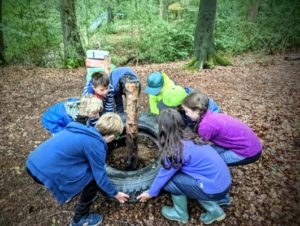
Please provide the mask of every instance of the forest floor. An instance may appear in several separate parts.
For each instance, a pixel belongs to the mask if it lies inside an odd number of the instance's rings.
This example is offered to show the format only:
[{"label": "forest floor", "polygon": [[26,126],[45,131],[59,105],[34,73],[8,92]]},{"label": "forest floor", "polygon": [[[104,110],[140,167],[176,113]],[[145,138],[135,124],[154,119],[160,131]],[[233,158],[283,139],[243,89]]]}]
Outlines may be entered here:
[{"label": "forest floor", "polygon": [[[267,55],[248,54],[232,58],[233,65],[195,72],[187,71],[181,69],[185,62],[136,66],[131,67],[138,73],[144,86],[147,75],[151,72],[160,70],[165,72],[180,85],[189,86],[207,93],[220,107],[223,112],[234,116],[248,124],[258,135],[264,145],[262,157],[257,162],[245,166],[231,167],[233,182],[231,190],[233,201],[231,206],[224,207],[227,217],[216,225],[299,225],[300,219],[299,207],[300,169],[300,60],[288,61],[284,57],[295,55],[295,53]],[[29,152],[51,135],[41,126],[40,119],[44,110],[51,105],[68,97],[80,96],[85,82],[85,68],[73,69],[57,69],[41,68],[33,66],[7,66],[0,68],[0,87],[1,97],[0,119],[1,123],[0,132],[0,225],[65,225],[71,220],[76,200],[60,206],[48,191],[33,181],[27,174],[25,170],[25,162]],[[169,194],[164,194],[145,203],[127,204],[120,204],[101,197],[93,205],[92,210],[104,214],[103,225],[121,226],[150,225],[181,225],[178,223],[166,220],[160,213],[161,207],[165,204],[172,204]],[[199,216],[203,210],[195,200],[190,200],[189,205],[190,219],[188,225],[200,225]],[[140,99],[140,111],[148,111],[148,97],[143,93]]]}]

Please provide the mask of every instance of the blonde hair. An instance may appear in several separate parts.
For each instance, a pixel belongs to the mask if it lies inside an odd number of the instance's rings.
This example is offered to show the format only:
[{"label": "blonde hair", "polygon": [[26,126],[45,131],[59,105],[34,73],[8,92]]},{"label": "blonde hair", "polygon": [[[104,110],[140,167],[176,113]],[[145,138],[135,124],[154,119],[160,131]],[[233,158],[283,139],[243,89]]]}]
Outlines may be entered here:
[{"label": "blonde hair", "polygon": [[80,102],[79,110],[78,114],[81,116],[85,116],[89,117],[94,114],[99,114],[103,109],[103,104],[102,100],[98,98],[94,95],[91,94],[86,96],[81,97]]},{"label": "blonde hair", "polygon": [[113,135],[120,134],[122,133],[124,128],[123,123],[121,118],[118,114],[110,112],[102,115],[96,124],[96,126],[100,132],[103,136],[108,135]]}]

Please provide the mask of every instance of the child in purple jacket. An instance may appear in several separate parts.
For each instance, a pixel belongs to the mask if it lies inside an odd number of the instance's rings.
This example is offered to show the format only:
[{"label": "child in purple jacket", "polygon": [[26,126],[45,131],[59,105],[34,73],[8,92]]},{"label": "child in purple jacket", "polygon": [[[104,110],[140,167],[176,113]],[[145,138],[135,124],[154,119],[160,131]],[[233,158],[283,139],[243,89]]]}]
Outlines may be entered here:
[{"label": "child in purple jacket", "polygon": [[192,198],[197,200],[207,212],[200,215],[200,219],[204,224],[209,224],[215,221],[220,221],[224,219],[226,215],[220,205],[225,204],[224,200],[230,188],[231,182],[230,172],[226,164],[214,149],[209,145],[205,145],[201,144],[200,139],[190,128],[186,126],[180,114],[175,109],[168,109],[162,111],[158,119],[159,134],[158,135],[159,146],[161,153],[162,165],[149,190],[142,193],[137,198],[140,202],[144,202],[153,197],[157,196],[162,188],[172,194],[173,207],[164,206],[161,211],[164,217],[170,220],[174,220],[183,223],[187,223],[189,217],[187,205],[187,197]]},{"label": "child in purple jacket", "polygon": [[204,140],[212,142],[215,149],[229,166],[249,164],[259,159],[262,151],[262,145],[259,139],[249,126],[235,118],[228,115],[207,111],[208,103],[208,98],[206,94],[194,92],[188,95],[182,103],[182,107],[188,117],[192,120],[198,122],[197,128],[195,128],[199,136],[203,138]]}]

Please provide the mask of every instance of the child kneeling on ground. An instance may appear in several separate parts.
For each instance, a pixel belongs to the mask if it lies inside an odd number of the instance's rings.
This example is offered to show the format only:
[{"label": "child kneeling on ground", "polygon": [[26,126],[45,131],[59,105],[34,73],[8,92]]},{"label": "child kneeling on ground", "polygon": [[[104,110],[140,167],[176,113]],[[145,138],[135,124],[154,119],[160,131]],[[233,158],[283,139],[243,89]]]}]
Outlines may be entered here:
[{"label": "child kneeling on ground", "polygon": [[74,196],[81,192],[80,200],[76,206],[75,215],[70,225],[98,225],[103,221],[103,216],[99,214],[90,214],[89,210],[99,190],[105,192],[108,196],[116,198],[121,203],[127,202],[129,196],[122,192],[118,192],[108,177],[105,168],[107,145],[110,142],[119,134],[123,132],[123,124],[120,116],[114,113],[106,113],[100,118],[95,127],[86,126],[76,122],[72,122],[67,125],[64,130],[56,135],[40,144],[29,156],[26,163],[27,171],[35,181],[43,185],[52,192],[55,197],[60,204],[70,201]]},{"label": "child kneeling on ground", "polygon": [[86,125],[94,126],[99,116],[99,114],[103,109],[103,105],[102,100],[98,99],[95,95],[88,95],[83,97],[79,100],[78,98],[70,98],[65,102],[60,102],[53,105],[46,110],[42,116],[41,122],[43,126],[50,132],[54,135],[55,134],[61,131],[71,122],[76,121]]},{"label": "child kneeling on ground", "polygon": [[200,219],[204,224],[209,224],[215,221],[219,221],[224,219],[226,215],[218,203],[224,199],[230,188],[231,182],[231,176],[228,168],[220,156],[215,152],[211,146],[200,144],[200,140],[185,124],[179,113],[173,109],[163,110],[158,119],[159,134],[158,136],[159,146],[161,153],[161,159],[162,166],[152,184],[149,191],[144,192],[137,197],[140,202],[144,202],[153,197],[157,196],[162,188],[171,193],[173,203],[173,207],[164,206],[161,211],[164,217],[170,220],[178,221],[183,223],[187,223],[189,218],[187,203],[187,197],[199,200],[198,201],[207,212],[201,214]]},{"label": "child kneeling on ground", "polygon": [[195,92],[188,95],[184,100],[182,104],[182,107],[186,114],[192,121],[197,122],[195,129],[199,136],[205,140],[213,143],[212,147],[217,151],[227,164],[229,166],[242,165],[251,163],[257,161],[261,155],[262,151],[262,145],[259,139],[249,126],[237,119],[228,115],[208,111],[208,96],[202,93]]}]

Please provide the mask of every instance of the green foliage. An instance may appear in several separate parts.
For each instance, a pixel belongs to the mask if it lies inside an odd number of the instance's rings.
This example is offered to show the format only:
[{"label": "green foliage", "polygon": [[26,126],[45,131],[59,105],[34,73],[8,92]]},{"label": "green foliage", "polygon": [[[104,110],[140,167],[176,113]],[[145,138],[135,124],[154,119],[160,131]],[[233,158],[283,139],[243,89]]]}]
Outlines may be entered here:
[{"label": "green foliage", "polygon": [[[272,0],[264,0],[260,1],[256,0],[248,1],[235,1],[225,0],[218,4],[215,35],[216,44],[216,48],[225,52],[241,53],[247,51],[262,51],[270,52],[292,48],[300,48],[300,29],[299,25],[300,21],[300,2],[296,0],[288,0],[284,1]],[[257,8],[257,15],[249,16],[252,9],[255,13],[255,5]]]},{"label": "green foliage", "polygon": [[[110,50],[112,57],[112,62],[117,65],[127,64],[128,62],[149,63],[158,63],[186,59],[193,55],[194,35],[198,12],[199,0],[180,1],[184,10],[180,11],[178,16],[169,11],[168,21],[161,20],[159,16],[159,1],[139,0],[112,1],[104,0],[76,0],[76,7],[77,19],[82,41],[85,49],[94,48],[96,43],[100,41],[102,49]],[[262,51],[270,53],[274,51],[300,47],[300,2],[296,0],[281,1],[277,0],[242,0],[238,1],[225,0],[218,1],[215,34],[216,51],[224,54],[231,53],[240,53],[248,51]],[[75,67],[82,64],[81,59],[70,59],[65,62],[63,60],[64,50],[59,8],[59,0],[50,1],[32,0],[3,1],[3,23],[1,27],[4,33],[5,55],[7,63],[35,64],[51,67],[65,66],[70,67]],[[105,19],[102,25],[95,30],[91,30],[90,26],[101,14],[106,12],[108,7],[112,7],[114,13],[120,13],[115,18],[113,23],[108,25]],[[169,1],[170,5],[178,1]],[[248,15],[253,11],[253,16]]]},{"label": "green foliage", "polygon": [[160,63],[168,61],[172,61],[181,59],[185,59],[191,55],[193,47],[193,36],[189,32],[185,31],[181,25],[173,26],[162,22],[149,26],[146,27],[141,36],[141,40],[139,44],[139,51],[142,59],[147,62],[153,62]]},{"label": "green foliage", "polygon": [[82,60],[77,59],[73,58],[69,58],[68,60],[67,58],[64,64],[64,67],[67,68],[74,68],[79,67],[84,65],[84,61]]},{"label": "green foliage", "polygon": [[7,1],[3,2],[3,25],[2,25],[4,36],[4,41],[6,49],[5,55],[8,62],[13,63],[33,64],[40,65],[45,65],[50,58],[57,62],[53,62],[51,66],[55,66],[61,64],[60,51],[60,42],[62,38],[59,13],[52,5],[58,4],[58,1],[46,2],[48,1],[28,0],[16,0],[14,1]]}]

